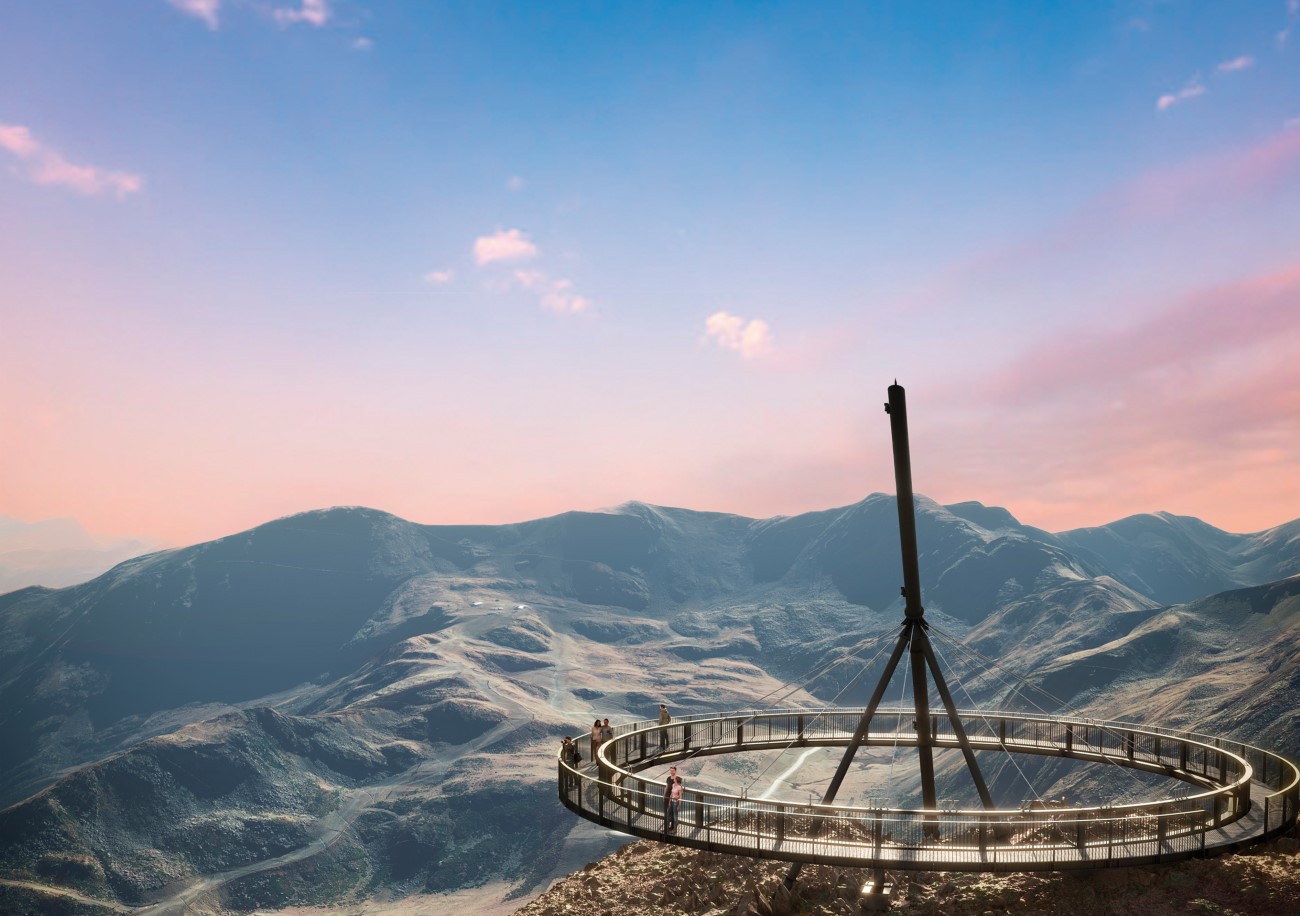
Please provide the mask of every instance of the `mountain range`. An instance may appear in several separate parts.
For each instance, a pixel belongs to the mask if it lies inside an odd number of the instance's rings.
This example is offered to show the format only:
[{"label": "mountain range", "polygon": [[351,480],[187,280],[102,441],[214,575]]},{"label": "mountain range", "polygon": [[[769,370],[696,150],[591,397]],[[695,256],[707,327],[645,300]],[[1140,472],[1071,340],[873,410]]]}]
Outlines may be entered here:
[{"label": "mountain range", "polygon": [[[514,906],[624,840],[567,815],[554,799],[554,757],[560,735],[585,733],[592,718],[649,719],[662,701],[678,713],[751,707],[779,690],[785,704],[859,703],[867,690],[854,663],[798,687],[827,658],[854,662],[865,637],[892,632],[901,618],[897,511],[893,497],[877,493],[849,507],[761,520],[636,503],[501,526],[425,526],[368,508],[338,508],[291,516],[221,540],[130,559],[87,583],[60,589],[29,587],[0,596],[0,806],[0,902],[110,910],[125,907],[221,912],[454,894],[480,908]],[[1229,534],[1196,519],[1161,513],[1055,534],[1024,525],[1003,509],[969,502],[945,506],[917,497],[918,537],[926,618],[952,641],[954,665],[979,653],[1019,677],[962,682],[971,701],[1046,707],[1226,732],[1295,756],[1299,748],[1300,520],[1252,535]],[[1048,772],[1062,786],[1080,777]]]}]

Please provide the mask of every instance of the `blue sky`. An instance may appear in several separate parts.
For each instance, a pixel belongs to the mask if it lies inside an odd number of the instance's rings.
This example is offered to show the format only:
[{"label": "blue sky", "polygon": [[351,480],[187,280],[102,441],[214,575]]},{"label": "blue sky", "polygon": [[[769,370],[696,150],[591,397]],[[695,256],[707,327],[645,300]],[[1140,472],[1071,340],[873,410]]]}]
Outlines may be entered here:
[{"label": "blue sky", "polygon": [[1241,3],[472,4],[275,0],[0,3],[0,319],[8,345],[0,380],[0,427],[7,440],[0,512],[29,520],[73,515],[94,532],[185,543],[320,505],[366,503],[421,521],[505,521],[635,499],[768,516],[846,503],[892,485],[879,401],[896,376],[911,394],[919,492],[1003,504],[1031,523],[1058,530],[1162,508],[1248,531],[1300,516],[1297,376],[1289,358],[1300,336],[1300,11],[1288,0]]}]

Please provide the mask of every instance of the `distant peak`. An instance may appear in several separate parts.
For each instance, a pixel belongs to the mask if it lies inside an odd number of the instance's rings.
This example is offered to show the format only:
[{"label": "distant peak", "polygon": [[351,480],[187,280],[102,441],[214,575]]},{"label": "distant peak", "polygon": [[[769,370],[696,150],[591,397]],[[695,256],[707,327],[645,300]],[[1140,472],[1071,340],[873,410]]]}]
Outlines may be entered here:
[{"label": "distant peak", "polygon": [[964,501],[942,507],[950,513],[989,531],[1024,527],[1007,509],[999,506],[987,506],[977,501]]}]

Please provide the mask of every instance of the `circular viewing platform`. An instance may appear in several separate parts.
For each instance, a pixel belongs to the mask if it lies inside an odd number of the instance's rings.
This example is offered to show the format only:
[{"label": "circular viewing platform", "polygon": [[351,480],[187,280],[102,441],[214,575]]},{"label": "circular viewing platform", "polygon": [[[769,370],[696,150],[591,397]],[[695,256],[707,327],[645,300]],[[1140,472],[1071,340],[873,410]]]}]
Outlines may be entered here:
[{"label": "circular viewing platform", "polygon": [[[1187,788],[1164,798],[1129,804],[1059,807],[1039,804],[1007,810],[856,807],[764,800],[688,788],[681,800],[676,831],[665,833],[663,783],[639,777],[641,771],[694,757],[801,747],[847,747],[862,718],[861,709],[746,711],[678,718],[667,726],[645,721],[622,726],[599,748],[597,759],[575,767],[558,762],[559,800],[575,814],[618,831],[682,846],[769,859],[870,868],[965,871],[1027,871],[1128,866],[1164,862],[1231,851],[1278,835],[1295,825],[1300,804],[1300,771],[1293,762],[1268,751],[1234,741],[1164,728],[1090,719],[962,710],[958,713],[972,749],[1058,757],[1122,766],[1182,781]],[[910,720],[911,709],[879,709],[863,746],[917,746],[917,733],[882,729],[887,720]],[[935,716],[933,747],[959,748],[949,720]]]}]

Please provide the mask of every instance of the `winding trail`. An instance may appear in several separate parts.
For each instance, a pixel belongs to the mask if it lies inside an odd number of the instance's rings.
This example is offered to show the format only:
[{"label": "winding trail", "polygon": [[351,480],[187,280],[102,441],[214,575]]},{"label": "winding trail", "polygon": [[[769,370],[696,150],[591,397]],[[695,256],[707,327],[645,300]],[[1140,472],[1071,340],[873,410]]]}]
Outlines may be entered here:
[{"label": "winding trail", "polygon": [[[458,641],[443,642],[438,677],[453,675],[464,679],[478,695],[506,713],[507,717],[474,739],[427,758],[404,771],[379,782],[342,791],[342,801],[335,810],[312,821],[310,841],[289,852],[220,872],[193,877],[150,904],[136,906],[93,898],[63,887],[13,879],[0,879],[0,884],[39,894],[60,897],[103,908],[109,912],[157,916],[185,913],[202,898],[233,882],[264,872],[289,867],[326,851],[343,839],[360,816],[372,811],[394,816],[391,811],[377,806],[405,789],[427,789],[444,781],[449,771],[467,756],[499,742],[535,720],[536,698],[520,697],[509,686],[506,675],[486,672],[456,650]],[[534,674],[553,679],[549,707],[557,709],[557,695],[573,651],[566,640],[561,640],[560,668]],[[465,629],[472,631],[489,625],[488,621],[473,619]]]},{"label": "winding trail", "polygon": [[0,887],[12,887],[45,895],[67,899],[83,904],[95,906],[112,912],[123,913],[139,912],[139,908],[133,908],[117,902],[91,897],[71,889],[62,887],[41,884],[36,882],[0,878]]},{"label": "winding trail", "polygon": [[199,877],[168,897],[147,906],[122,910],[150,916],[181,913],[199,898],[237,880],[263,872],[292,865],[324,852],[341,840],[360,816],[371,811],[392,812],[374,807],[404,788],[424,787],[441,782],[449,770],[463,758],[495,743],[532,721],[534,717],[531,709],[496,686],[493,678],[455,652],[445,652],[443,661],[451,664],[440,671],[440,676],[452,673],[465,679],[481,695],[490,699],[507,712],[507,718],[470,741],[457,746],[438,756],[429,758],[384,781],[346,791],[343,803],[334,811],[316,820],[312,827],[313,837],[307,844],[275,858],[262,860],[229,870]]}]

